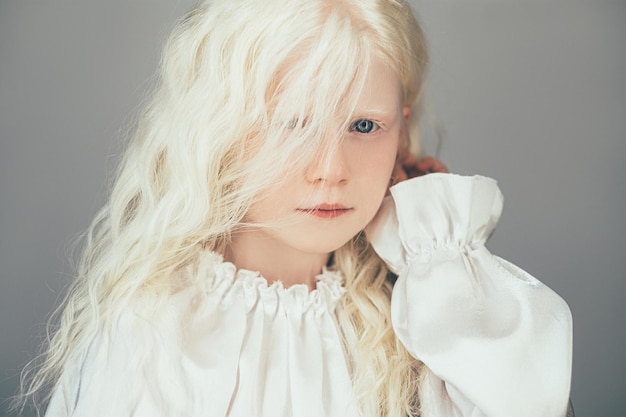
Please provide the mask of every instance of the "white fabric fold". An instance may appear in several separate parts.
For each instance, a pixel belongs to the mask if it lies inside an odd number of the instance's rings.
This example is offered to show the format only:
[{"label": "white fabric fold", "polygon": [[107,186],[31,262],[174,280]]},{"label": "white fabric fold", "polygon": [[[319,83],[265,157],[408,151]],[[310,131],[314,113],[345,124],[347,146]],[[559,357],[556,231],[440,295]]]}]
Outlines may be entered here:
[{"label": "white fabric fold", "polygon": [[497,417],[506,416],[559,417],[565,415],[570,387],[571,363],[571,315],[567,304],[554,292],[518,267],[491,254],[484,245],[499,219],[502,208],[502,196],[494,180],[480,176],[464,177],[451,174],[432,174],[400,183],[392,188],[376,218],[366,229],[367,235],[376,251],[399,276],[392,294],[392,321],[396,334],[412,355],[425,363],[432,372],[427,381],[422,400],[426,406],[425,417]]},{"label": "white fabric fold", "polygon": [[[99,328],[83,361],[68,363],[47,410],[46,417],[166,417],[334,416],[355,417],[359,415],[342,341],[333,310],[344,291],[339,273],[325,270],[318,278],[317,289],[310,293],[304,284],[285,289],[280,283],[270,284],[256,272],[239,270],[214,253],[203,253],[198,264],[181,272],[180,281],[194,283],[160,303],[157,315],[146,315],[144,307],[154,302],[147,296],[133,302],[108,328]],[[424,362],[432,371],[423,383],[421,401],[425,417],[557,417],[564,414],[569,392],[571,353],[571,318],[567,304],[543,284],[513,265],[490,254],[483,244],[498,221],[503,202],[495,181],[482,177],[462,177],[449,174],[433,174],[397,184],[366,231],[375,249],[399,276],[392,294],[392,322],[397,335],[412,355]]]},{"label": "white fabric fold", "polygon": [[334,306],[345,291],[338,273],[326,270],[318,277],[317,289],[309,292],[307,285],[294,285],[287,289],[280,283],[270,284],[256,272],[239,270],[212,253],[206,253],[197,270],[187,272],[202,275],[201,284],[187,288],[171,296],[156,316],[144,317],[141,306],[150,300],[144,299],[123,313],[110,330],[102,329],[92,343],[84,364],[70,364],[53,397],[46,413],[48,417],[72,416],[77,417],[122,416],[145,417],[292,416],[297,417],[342,416],[357,417],[358,413],[340,336],[334,317]]}]

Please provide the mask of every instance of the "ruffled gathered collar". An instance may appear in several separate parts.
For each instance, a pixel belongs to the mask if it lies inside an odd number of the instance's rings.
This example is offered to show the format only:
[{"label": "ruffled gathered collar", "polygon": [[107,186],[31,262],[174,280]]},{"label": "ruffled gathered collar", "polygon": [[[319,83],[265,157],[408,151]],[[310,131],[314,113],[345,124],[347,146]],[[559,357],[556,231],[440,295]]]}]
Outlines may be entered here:
[{"label": "ruffled gathered collar", "polygon": [[259,272],[245,269],[238,269],[233,263],[223,260],[222,256],[214,252],[206,252],[199,254],[198,265],[192,269],[188,268],[188,273],[195,275],[190,281],[194,282],[195,291],[189,288],[183,292],[191,291],[203,298],[207,297],[219,300],[219,304],[227,306],[244,301],[247,311],[261,307],[267,314],[274,315],[286,314],[307,316],[320,314],[333,311],[338,301],[346,291],[343,284],[344,281],[341,272],[324,267],[321,273],[316,276],[316,288],[312,290],[305,284],[295,284],[286,288],[280,280],[270,283]]}]

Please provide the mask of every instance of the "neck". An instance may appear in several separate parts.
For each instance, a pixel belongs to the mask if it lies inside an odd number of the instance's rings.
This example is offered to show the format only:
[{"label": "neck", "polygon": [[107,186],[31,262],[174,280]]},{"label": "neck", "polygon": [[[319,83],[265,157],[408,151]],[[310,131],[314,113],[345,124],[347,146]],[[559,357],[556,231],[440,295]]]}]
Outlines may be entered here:
[{"label": "neck", "polygon": [[328,261],[330,253],[312,253],[299,250],[270,238],[262,230],[248,231],[244,233],[233,233],[231,244],[225,254],[225,259],[235,264],[237,268],[258,271],[270,283],[277,281],[281,281],[285,287],[297,284],[306,284],[311,291],[316,288],[316,278]]}]

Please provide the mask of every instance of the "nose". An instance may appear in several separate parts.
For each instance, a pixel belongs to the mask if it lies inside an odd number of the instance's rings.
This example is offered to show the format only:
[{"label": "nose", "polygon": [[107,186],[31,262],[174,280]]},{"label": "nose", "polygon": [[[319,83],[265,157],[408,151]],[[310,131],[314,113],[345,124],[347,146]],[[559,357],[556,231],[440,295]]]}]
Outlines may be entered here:
[{"label": "nose", "polygon": [[320,151],[314,159],[308,166],[305,174],[307,181],[314,184],[337,185],[343,184],[348,182],[350,175],[350,171],[348,167],[346,155],[344,154],[345,150],[340,146],[332,150]]}]

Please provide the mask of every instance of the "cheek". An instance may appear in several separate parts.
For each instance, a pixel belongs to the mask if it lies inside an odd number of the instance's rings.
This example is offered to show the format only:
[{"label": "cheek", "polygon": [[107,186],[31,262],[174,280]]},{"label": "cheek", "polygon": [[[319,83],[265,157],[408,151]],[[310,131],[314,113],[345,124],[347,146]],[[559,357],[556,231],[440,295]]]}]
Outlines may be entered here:
[{"label": "cheek", "polygon": [[367,149],[363,150],[357,163],[359,166],[360,176],[367,179],[371,186],[375,186],[386,189],[389,183],[397,157],[398,145],[397,139],[389,138],[383,141],[369,145]]},{"label": "cheek", "polygon": [[376,213],[391,183],[391,177],[395,164],[397,156],[397,141],[390,140],[372,147],[366,152],[361,152],[361,156],[358,160],[358,171],[359,185],[362,201],[367,203],[361,220],[367,224]]},{"label": "cheek", "polygon": [[267,223],[274,224],[281,221],[289,211],[293,208],[293,204],[288,197],[293,194],[293,190],[289,186],[289,184],[281,184],[263,191],[254,197],[253,202],[243,219],[247,222],[254,223]]}]

